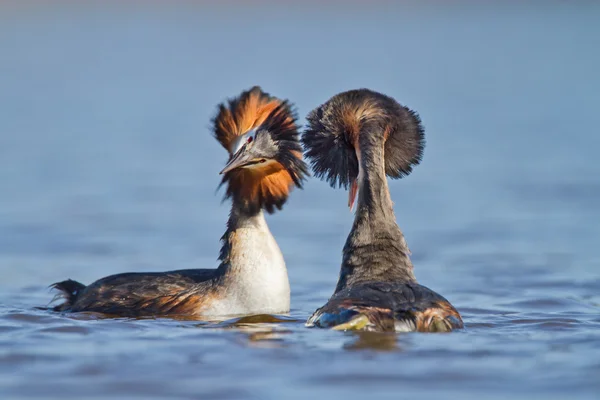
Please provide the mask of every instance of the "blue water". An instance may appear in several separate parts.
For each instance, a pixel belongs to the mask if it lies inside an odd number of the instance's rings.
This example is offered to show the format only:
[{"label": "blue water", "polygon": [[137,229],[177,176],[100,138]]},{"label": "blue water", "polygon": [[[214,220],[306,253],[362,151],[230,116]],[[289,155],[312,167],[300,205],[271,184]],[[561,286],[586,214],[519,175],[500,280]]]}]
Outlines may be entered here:
[{"label": "blue water", "polygon": [[[405,397],[591,399],[600,393],[600,164],[597,160],[600,119],[600,5],[592,2],[438,2],[304,3],[292,4],[227,2],[216,5],[198,4],[23,2],[0,2],[0,398],[13,399],[181,398],[188,399],[401,398]],[[337,92],[363,86],[388,94],[420,113],[426,128],[427,145],[423,162],[408,178],[390,183],[397,216],[412,251],[417,279],[447,297],[463,314],[466,330],[448,335],[361,335],[305,329],[301,321],[326,301],[336,284],[342,246],[353,219],[346,207],[347,194],[314,179],[293,194],[284,210],[268,219],[286,259],[293,293],[290,322],[278,323],[225,322],[216,326],[169,320],[101,320],[57,315],[35,309],[53,298],[46,285],[69,277],[87,283],[116,272],[214,267],[228,209],[216,190],[226,155],[207,128],[217,103],[257,83],[276,96],[292,99],[302,117]]]}]

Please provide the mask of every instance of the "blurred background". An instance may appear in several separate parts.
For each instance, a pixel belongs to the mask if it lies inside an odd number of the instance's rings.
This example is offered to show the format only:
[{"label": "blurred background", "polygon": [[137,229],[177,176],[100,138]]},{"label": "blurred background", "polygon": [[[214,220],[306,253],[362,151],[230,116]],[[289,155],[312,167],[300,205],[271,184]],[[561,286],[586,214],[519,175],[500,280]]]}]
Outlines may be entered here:
[{"label": "blurred background", "polygon": [[[451,394],[465,398],[496,397],[595,398],[600,372],[600,257],[596,251],[600,235],[600,164],[597,160],[600,92],[600,3],[552,1],[488,2],[399,1],[213,2],[55,2],[1,1],[0,6],[0,391],[4,398],[218,398],[303,398],[308,395],[347,397]],[[300,117],[342,90],[365,87],[388,94],[419,113],[425,125],[427,143],[423,161],[408,178],[390,183],[397,218],[411,248],[418,281],[446,296],[462,313],[468,329],[453,335],[364,336],[304,329],[302,322],[256,327],[229,325],[217,330],[175,321],[79,320],[35,310],[53,298],[46,286],[69,277],[87,283],[112,273],[214,267],[229,208],[217,186],[227,154],[211,136],[210,121],[218,103],[254,85],[295,103]],[[326,301],[335,288],[344,241],[352,223],[345,192],[312,178],[303,189],[294,191],[284,210],[267,219],[286,259],[292,288],[292,317],[303,320]]]}]

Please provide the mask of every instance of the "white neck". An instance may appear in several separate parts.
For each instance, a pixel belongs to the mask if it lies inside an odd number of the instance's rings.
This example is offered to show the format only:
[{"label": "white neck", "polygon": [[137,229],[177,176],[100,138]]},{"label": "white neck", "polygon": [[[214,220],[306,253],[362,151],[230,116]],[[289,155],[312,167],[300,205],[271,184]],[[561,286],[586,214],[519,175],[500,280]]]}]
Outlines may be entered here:
[{"label": "white neck", "polygon": [[203,315],[228,315],[274,313],[289,313],[290,301],[290,291],[288,275],[282,254],[275,240],[268,227],[262,209],[257,215],[249,216],[240,213],[234,216],[233,209],[225,239],[229,244],[228,252],[221,266],[223,278],[220,282],[222,286],[219,290],[219,299],[213,301],[210,307],[203,311]]}]

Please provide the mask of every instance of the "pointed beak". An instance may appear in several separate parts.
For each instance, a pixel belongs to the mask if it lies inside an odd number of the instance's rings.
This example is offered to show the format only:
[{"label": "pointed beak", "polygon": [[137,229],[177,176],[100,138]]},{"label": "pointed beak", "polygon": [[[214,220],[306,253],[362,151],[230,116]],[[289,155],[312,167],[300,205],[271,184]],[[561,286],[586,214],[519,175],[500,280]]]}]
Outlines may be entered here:
[{"label": "pointed beak", "polygon": [[253,157],[246,150],[246,146],[243,146],[231,159],[220,173],[223,174],[233,170],[253,163],[252,161]]},{"label": "pointed beak", "polygon": [[358,191],[358,186],[357,181],[356,179],[352,179],[352,181],[350,185],[349,192],[348,206],[350,210],[351,211],[352,211],[357,197]]}]

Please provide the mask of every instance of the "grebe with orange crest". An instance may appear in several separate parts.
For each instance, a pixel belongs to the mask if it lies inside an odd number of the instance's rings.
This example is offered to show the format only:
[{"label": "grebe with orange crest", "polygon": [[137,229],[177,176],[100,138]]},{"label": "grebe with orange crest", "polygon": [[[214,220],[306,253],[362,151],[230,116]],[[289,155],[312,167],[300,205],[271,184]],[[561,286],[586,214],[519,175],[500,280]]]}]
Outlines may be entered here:
[{"label": "grebe with orange crest", "polygon": [[106,277],[86,286],[71,279],[51,285],[65,301],[52,310],[66,312],[93,312],[122,317],[172,317],[187,318],[276,313],[287,313],[290,308],[290,289],[287,271],[283,256],[265,221],[264,212],[273,213],[284,205],[293,187],[300,187],[308,172],[303,160],[295,113],[290,102],[271,96],[257,86],[220,105],[213,121],[213,135],[231,156],[222,172],[222,185],[226,185],[225,197],[233,201],[219,257],[220,265],[215,269],[196,269],[141,273],[124,273]]}]

